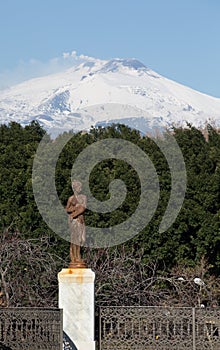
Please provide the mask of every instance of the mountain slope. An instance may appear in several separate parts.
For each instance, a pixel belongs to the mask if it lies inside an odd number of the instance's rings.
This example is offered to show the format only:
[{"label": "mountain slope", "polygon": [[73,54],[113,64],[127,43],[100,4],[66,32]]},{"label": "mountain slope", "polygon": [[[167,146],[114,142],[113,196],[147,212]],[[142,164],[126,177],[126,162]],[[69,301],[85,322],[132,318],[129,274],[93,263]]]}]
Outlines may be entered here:
[{"label": "mountain slope", "polygon": [[113,121],[118,122],[123,122],[144,132],[153,127],[162,127],[172,125],[182,125],[187,121],[198,127],[202,126],[208,122],[214,122],[216,126],[220,126],[220,99],[203,94],[163,77],[155,72],[149,69],[143,64],[135,59],[116,59],[105,61],[91,58],[77,66],[69,69],[64,72],[30,80],[14,86],[6,90],[0,91],[0,123],[7,123],[11,121],[16,121],[24,125],[28,124],[31,120],[38,120],[42,126],[52,133],[57,133],[71,129],[78,130],[87,129],[94,125],[104,125]]}]

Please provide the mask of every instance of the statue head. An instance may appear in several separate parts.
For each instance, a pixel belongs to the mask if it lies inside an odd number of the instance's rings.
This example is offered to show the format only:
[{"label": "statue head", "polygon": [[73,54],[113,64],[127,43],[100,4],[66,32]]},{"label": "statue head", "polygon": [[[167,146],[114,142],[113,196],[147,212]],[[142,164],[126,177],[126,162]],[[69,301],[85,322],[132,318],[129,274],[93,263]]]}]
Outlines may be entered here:
[{"label": "statue head", "polygon": [[73,192],[80,193],[81,191],[82,185],[80,181],[74,180],[72,182],[72,186]]}]

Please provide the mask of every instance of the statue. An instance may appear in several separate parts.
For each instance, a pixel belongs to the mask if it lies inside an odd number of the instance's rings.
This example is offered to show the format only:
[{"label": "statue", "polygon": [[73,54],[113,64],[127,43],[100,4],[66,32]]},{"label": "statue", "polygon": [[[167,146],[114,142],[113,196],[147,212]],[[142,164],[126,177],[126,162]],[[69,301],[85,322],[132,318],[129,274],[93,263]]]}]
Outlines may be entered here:
[{"label": "statue", "polygon": [[82,186],[80,182],[75,179],[72,183],[72,187],[74,194],[71,196],[69,198],[65,209],[68,214],[68,222],[70,230],[70,257],[71,261],[69,267],[72,268],[86,267],[85,262],[82,260],[80,252],[80,246],[84,244],[86,238],[85,229],[85,225],[83,213],[85,212],[86,208],[86,195],[80,194]]}]

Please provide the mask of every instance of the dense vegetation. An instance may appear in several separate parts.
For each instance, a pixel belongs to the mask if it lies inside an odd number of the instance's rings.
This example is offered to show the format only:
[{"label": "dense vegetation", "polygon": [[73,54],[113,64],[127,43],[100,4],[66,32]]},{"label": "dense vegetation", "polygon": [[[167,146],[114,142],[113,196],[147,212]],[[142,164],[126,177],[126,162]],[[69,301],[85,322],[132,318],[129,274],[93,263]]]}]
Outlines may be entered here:
[{"label": "dense vegetation", "polygon": [[[56,187],[60,200],[64,206],[68,197],[72,193],[70,183],[72,166],[78,154],[88,145],[106,138],[122,138],[135,144],[149,156],[155,167],[160,180],[160,197],[157,210],[147,227],[132,239],[119,247],[108,249],[94,249],[84,248],[85,258],[97,274],[97,300],[103,302],[111,300],[112,302],[156,304],[169,301],[177,304],[194,303],[201,297],[208,299],[219,298],[219,283],[218,276],[220,269],[220,134],[209,125],[205,133],[191,126],[185,129],[174,129],[173,134],[183,154],[187,172],[187,190],[182,208],[174,224],[164,233],[160,233],[159,226],[169,199],[171,187],[171,175],[166,159],[154,141],[123,125],[114,125],[106,128],[94,128],[88,133],[70,134],[72,137],[61,153],[56,168]],[[68,261],[68,243],[52,232],[43,221],[35,203],[32,187],[32,166],[37,147],[45,132],[36,122],[32,122],[29,126],[23,127],[16,123],[0,126],[0,230],[1,234],[0,269],[0,286],[3,305],[54,304],[57,298],[56,291],[56,274]],[[93,170],[90,176],[91,191],[96,198],[103,201],[109,198],[109,183],[115,178],[123,180],[127,189],[126,201],[118,208],[111,213],[103,214],[86,211],[86,224],[97,227],[106,227],[113,226],[123,221],[135,211],[140,197],[140,183],[138,175],[131,166],[122,161],[114,159],[108,159],[99,163]],[[209,284],[209,292],[198,290],[191,282],[195,276],[205,279]],[[26,299],[18,287],[25,270],[26,285],[30,285]],[[180,274],[188,282],[183,285],[177,284],[177,278]],[[50,261],[49,278],[45,277],[45,270],[49,266],[39,262]],[[15,288],[23,299],[19,303]],[[48,135],[49,142],[55,145],[59,138],[51,141]],[[16,288],[12,274],[17,274]],[[26,273],[31,270],[30,280]],[[32,259],[35,251],[37,259]],[[37,291],[37,297],[34,291],[34,284]],[[184,293],[186,299],[181,301]],[[42,280],[38,280],[42,273]],[[124,298],[117,298],[123,294]],[[43,297],[46,302],[42,304]]]}]

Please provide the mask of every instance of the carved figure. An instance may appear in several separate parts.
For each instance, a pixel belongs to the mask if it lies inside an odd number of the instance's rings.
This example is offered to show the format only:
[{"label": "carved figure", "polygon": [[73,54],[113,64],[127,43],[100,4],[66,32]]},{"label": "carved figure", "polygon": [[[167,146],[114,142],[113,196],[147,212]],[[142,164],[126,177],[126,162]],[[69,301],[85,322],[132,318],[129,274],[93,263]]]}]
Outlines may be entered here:
[{"label": "carved figure", "polygon": [[71,260],[70,267],[81,263],[82,261],[80,251],[80,246],[84,244],[86,238],[85,229],[85,225],[83,213],[85,212],[86,208],[86,195],[80,194],[82,186],[80,182],[75,179],[72,183],[72,187],[74,194],[69,197],[65,210],[69,214],[68,219],[69,226],[70,230],[70,258]]}]

